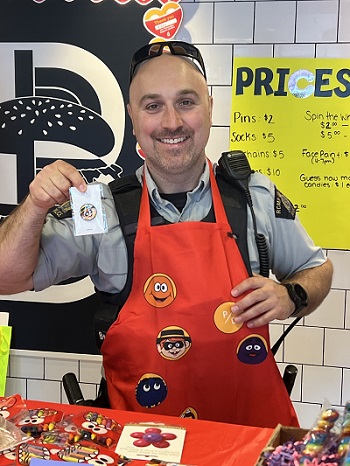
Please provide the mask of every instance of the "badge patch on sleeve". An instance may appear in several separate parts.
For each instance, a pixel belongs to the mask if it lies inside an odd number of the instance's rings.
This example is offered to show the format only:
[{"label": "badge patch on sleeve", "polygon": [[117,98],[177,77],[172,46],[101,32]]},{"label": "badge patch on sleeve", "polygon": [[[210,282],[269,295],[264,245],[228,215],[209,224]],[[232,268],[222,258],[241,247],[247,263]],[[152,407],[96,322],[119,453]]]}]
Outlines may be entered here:
[{"label": "badge patch on sleeve", "polygon": [[64,203],[58,206],[51,211],[51,214],[57,219],[64,219],[72,217],[72,211],[70,202],[69,200]]},{"label": "badge patch on sleeve", "polygon": [[296,211],[291,201],[276,188],[275,189],[275,217],[278,218],[292,219],[293,220],[295,219]]}]

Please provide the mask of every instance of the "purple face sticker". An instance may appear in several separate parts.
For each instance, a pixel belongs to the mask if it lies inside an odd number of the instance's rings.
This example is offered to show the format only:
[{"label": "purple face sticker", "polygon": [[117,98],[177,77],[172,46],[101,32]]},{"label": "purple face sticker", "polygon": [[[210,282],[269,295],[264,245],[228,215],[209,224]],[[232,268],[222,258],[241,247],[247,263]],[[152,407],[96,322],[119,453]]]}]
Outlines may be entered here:
[{"label": "purple face sticker", "polygon": [[237,352],[237,356],[239,360],[243,363],[248,364],[258,364],[262,362],[266,359],[267,355],[267,344],[265,340],[261,336],[256,334],[252,334],[241,341],[238,347]]}]

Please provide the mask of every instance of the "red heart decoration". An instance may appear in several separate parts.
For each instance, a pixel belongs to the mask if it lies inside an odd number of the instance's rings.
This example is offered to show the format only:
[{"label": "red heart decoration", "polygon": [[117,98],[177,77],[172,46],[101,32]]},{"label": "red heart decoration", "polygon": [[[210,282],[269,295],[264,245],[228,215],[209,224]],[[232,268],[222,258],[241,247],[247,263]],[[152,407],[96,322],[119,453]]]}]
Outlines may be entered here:
[{"label": "red heart decoration", "polygon": [[160,8],[152,8],[145,13],[143,17],[143,22],[146,29],[155,36],[167,40],[171,40],[177,33],[182,21],[183,15],[183,11],[180,5],[173,1],[169,1]]}]

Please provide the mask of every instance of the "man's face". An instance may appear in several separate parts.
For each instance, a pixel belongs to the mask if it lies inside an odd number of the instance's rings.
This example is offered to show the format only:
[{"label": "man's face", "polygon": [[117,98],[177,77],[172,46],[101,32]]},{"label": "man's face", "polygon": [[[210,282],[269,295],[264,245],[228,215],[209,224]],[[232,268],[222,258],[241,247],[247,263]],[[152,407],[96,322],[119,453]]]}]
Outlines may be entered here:
[{"label": "man's face", "polygon": [[182,58],[165,53],[159,57],[151,59],[141,65],[130,86],[130,101],[128,109],[133,125],[133,130],[138,142],[146,156],[147,163],[152,172],[165,173],[172,175],[181,174],[194,166],[203,166],[205,158],[205,148],[209,135],[212,119],[212,100],[209,96],[206,81],[200,72],[195,69],[193,64]]}]

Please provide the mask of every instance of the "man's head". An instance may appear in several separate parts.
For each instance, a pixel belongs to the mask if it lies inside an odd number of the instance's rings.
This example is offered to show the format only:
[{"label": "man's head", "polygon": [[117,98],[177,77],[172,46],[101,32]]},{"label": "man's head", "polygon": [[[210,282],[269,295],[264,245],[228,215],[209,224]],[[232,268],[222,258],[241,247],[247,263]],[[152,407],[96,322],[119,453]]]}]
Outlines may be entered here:
[{"label": "man's head", "polygon": [[[174,42],[166,43],[162,42],[157,50],[157,54],[150,55],[145,58],[145,53],[136,52],[132,61],[130,77],[131,79],[128,109],[129,114],[132,120],[134,133],[146,157],[146,162],[156,181],[165,180],[165,186],[172,182],[176,185],[182,180],[185,188],[191,186],[201,173],[205,159],[205,147],[210,133],[212,110],[212,100],[209,95],[205,75],[204,63],[198,50],[197,59],[201,68],[195,66],[188,55],[170,52],[173,43],[180,44],[182,42]],[[141,57],[140,61],[136,60]]]}]

